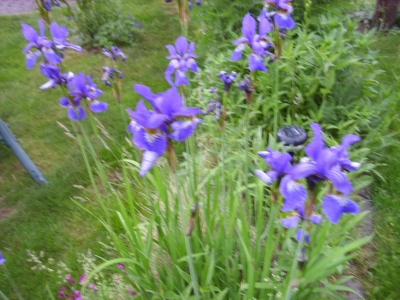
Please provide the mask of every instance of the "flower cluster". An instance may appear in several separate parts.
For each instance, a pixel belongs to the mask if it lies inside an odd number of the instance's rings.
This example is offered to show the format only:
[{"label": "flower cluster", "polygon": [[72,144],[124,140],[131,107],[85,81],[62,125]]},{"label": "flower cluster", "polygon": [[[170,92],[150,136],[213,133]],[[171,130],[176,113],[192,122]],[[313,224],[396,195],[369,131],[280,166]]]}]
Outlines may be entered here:
[{"label": "flower cluster", "polygon": [[21,24],[22,32],[25,38],[29,42],[23,50],[23,53],[26,54],[26,65],[29,70],[35,65],[36,61],[36,57],[39,57],[43,55],[45,59],[45,63],[57,64],[61,63],[62,59],[62,54],[57,52],[57,50],[63,50],[68,47],[77,51],[81,51],[81,48],[66,41],[66,39],[68,32],[64,26],[60,26],[54,21],[50,26],[50,32],[54,41],[49,40],[45,35],[45,28],[43,20],[38,20],[39,28],[39,34],[30,26],[26,24]]},{"label": "flower cluster", "polygon": [[175,85],[180,86],[184,84],[190,84],[186,76],[186,72],[190,69],[197,74],[198,70],[197,64],[195,60],[198,56],[194,54],[195,46],[193,42],[188,43],[187,38],[181,36],[176,39],[175,46],[171,45],[164,46],[168,49],[170,55],[165,58],[170,60],[169,64],[165,72],[165,78],[171,86],[174,86],[171,76],[175,73]]},{"label": "flower cluster", "polygon": [[103,47],[102,52],[105,56],[109,57],[115,61],[119,57],[121,57],[121,61],[125,61],[127,58],[127,56],[123,53],[119,47],[115,46],[112,46],[111,45],[110,50],[104,48]]},{"label": "flower cluster", "polygon": [[[69,274],[65,276],[65,280],[67,284],[67,286],[61,286],[59,290],[58,297],[62,299],[66,298],[72,300],[83,300],[82,295],[80,291],[79,292],[79,287],[75,287],[76,283],[77,282],[71,278],[73,277]],[[95,285],[95,284],[92,283],[87,286],[87,289],[94,291],[92,292],[97,292],[98,290]],[[84,274],[79,277],[79,282],[80,284],[84,284],[88,275]]]},{"label": "flower cluster", "polygon": [[[279,34],[279,38],[283,39],[287,29],[293,29],[295,24],[291,16],[293,9],[291,4],[291,0],[266,0],[264,7],[257,19],[259,22],[257,34],[257,22],[248,12],[242,20],[242,37],[232,42],[236,47],[231,57],[231,61],[236,61],[242,58],[242,51],[246,48],[246,44],[251,49],[251,53],[249,57],[249,71],[261,71],[266,72],[267,68],[263,60],[268,57],[270,62],[275,59],[275,55],[269,51],[274,47],[280,47],[277,41],[272,42],[268,34],[275,28]],[[275,54],[279,56],[279,49],[275,49]]]},{"label": "flower cluster", "polygon": [[265,0],[264,8],[262,10],[258,18],[260,20],[265,18],[273,24],[273,26],[284,29],[292,29],[295,27],[295,23],[291,17],[293,10],[292,4],[292,0]]},{"label": "flower cluster", "polygon": [[184,106],[183,101],[176,88],[171,88],[163,93],[153,94],[149,88],[143,85],[136,84],[133,89],[151,104],[152,110],[147,109],[143,101],[139,101],[136,107],[136,111],[128,110],[131,120],[128,130],[133,134],[133,142],[135,146],[144,151],[143,154],[140,175],[143,176],[153,167],[156,162],[167,150],[172,152],[172,140],[180,142],[184,141],[193,133],[196,127],[202,120],[194,117],[202,111],[198,108]]},{"label": "flower cluster", "polygon": [[107,104],[103,102],[99,102],[97,99],[102,93],[92,81],[90,76],[86,76],[81,73],[75,76],[72,72],[62,73],[60,65],[62,61],[63,55],[60,51],[62,51],[68,48],[78,51],[82,51],[81,47],[72,44],[67,41],[68,32],[64,25],[60,26],[55,22],[50,24],[50,32],[53,40],[49,40],[45,35],[45,28],[43,20],[39,20],[39,34],[30,26],[26,24],[22,24],[22,32],[25,38],[29,42],[22,52],[26,54],[26,65],[29,70],[36,64],[36,58],[43,55],[44,59],[40,66],[40,72],[49,80],[39,87],[45,89],[54,88],[58,85],[69,91],[69,95],[66,95],[60,99],[60,105],[68,108],[67,116],[74,121],[79,121],[84,119],[86,115],[85,109],[81,105],[81,99],[89,100],[88,108],[93,112],[98,113],[107,110]]},{"label": "flower cluster", "polygon": [[262,19],[259,23],[259,27],[258,34],[256,32],[257,25],[255,19],[248,12],[243,19],[242,24],[242,31],[243,37],[242,37],[232,42],[236,47],[231,57],[231,61],[236,61],[242,58],[242,52],[246,47],[246,45],[250,47],[252,52],[249,57],[249,70],[254,71],[258,70],[266,72],[267,68],[263,61],[264,58],[272,55],[269,51],[272,47],[272,43],[270,39],[267,34],[271,31],[272,27],[270,23],[266,18]]},{"label": "flower cluster", "polygon": [[[319,182],[328,181],[332,185],[328,193],[323,197],[322,210],[328,220],[336,225],[342,214],[347,213],[354,214],[358,213],[358,205],[347,197],[353,189],[350,182],[347,178],[345,171],[353,171],[359,168],[360,164],[349,160],[348,155],[347,148],[354,143],[360,140],[358,136],[350,134],[343,137],[341,145],[335,147],[325,148],[322,131],[319,124],[313,123],[311,125],[314,135],[312,142],[304,149],[308,157],[304,158],[298,164],[292,165],[292,156],[288,153],[281,153],[268,148],[267,151],[257,153],[270,165],[271,170],[267,172],[259,170],[255,170],[256,175],[265,183],[269,185],[276,181],[279,186],[279,190],[284,199],[281,210],[285,212],[292,211],[292,215],[281,220],[282,224],[288,228],[296,227],[300,220],[308,220],[315,224],[321,223],[321,217],[315,212],[314,201],[315,188]],[[301,183],[297,181],[305,178],[307,182],[307,188]],[[334,188],[337,192],[332,192]]]},{"label": "flower cluster", "polygon": [[103,93],[93,82],[90,76],[86,76],[82,73],[79,73],[72,78],[68,83],[69,96],[60,98],[60,105],[67,108],[68,112],[67,113],[69,118],[74,121],[80,121],[85,119],[86,115],[85,109],[81,106],[82,100],[87,100],[89,109],[95,113],[105,112],[103,111],[107,110],[108,105],[107,103],[98,101],[97,98]]}]

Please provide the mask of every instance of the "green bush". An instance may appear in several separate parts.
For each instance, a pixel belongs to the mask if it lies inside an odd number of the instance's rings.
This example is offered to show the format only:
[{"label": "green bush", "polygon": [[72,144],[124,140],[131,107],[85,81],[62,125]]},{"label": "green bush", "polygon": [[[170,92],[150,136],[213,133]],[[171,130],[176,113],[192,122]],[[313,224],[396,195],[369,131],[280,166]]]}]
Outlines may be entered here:
[{"label": "green bush", "polygon": [[[133,44],[135,38],[141,27],[140,23],[134,21],[130,14],[122,14],[120,10],[121,6],[119,1],[97,0],[77,0],[77,8],[72,9],[68,4],[68,15],[75,24],[77,33],[82,40],[81,44],[87,47],[108,47],[112,45],[116,45],[120,46]],[[66,0],[62,1],[66,4]]]},{"label": "green bush", "polygon": [[[336,16],[322,16],[310,20],[308,27],[300,26],[287,36],[281,61],[270,64],[270,70],[266,73],[259,73],[255,76],[258,82],[253,97],[253,105],[258,111],[257,122],[267,131],[272,131],[273,105],[273,92],[275,68],[279,65],[279,125],[291,123],[300,124],[307,124],[311,121],[318,122],[326,125],[326,129],[336,138],[343,135],[347,132],[356,132],[363,134],[373,131],[381,124],[388,101],[388,95],[377,80],[377,76],[382,72],[376,68],[376,54],[368,49],[373,41],[373,31],[363,35],[355,31],[357,25],[347,18]],[[221,70],[242,72],[246,68],[248,63],[246,59],[234,63],[229,60],[235,46],[231,47],[217,56],[210,54],[207,60],[203,85],[205,87],[216,86],[222,88],[222,84],[216,75]],[[231,112],[233,121],[244,112],[239,103],[231,103]],[[231,39],[238,38],[239,33]],[[233,99],[241,99],[236,95]]]}]

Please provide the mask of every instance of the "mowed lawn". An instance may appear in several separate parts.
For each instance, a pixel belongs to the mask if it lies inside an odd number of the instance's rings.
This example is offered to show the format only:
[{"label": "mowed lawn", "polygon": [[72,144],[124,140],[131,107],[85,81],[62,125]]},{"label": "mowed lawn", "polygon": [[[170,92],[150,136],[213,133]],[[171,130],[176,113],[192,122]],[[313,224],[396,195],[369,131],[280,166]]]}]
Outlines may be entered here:
[{"label": "mowed lawn", "polygon": [[[21,24],[25,23],[37,28],[38,15],[33,13],[13,16],[0,16],[0,118],[7,123],[27,153],[50,182],[47,186],[40,186],[30,178],[28,174],[6,146],[0,143],[0,250],[8,261],[0,267],[0,290],[11,299],[47,299],[46,285],[47,283],[55,296],[57,292],[56,275],[41,271],[30,270],[35,265],[27,261],[26,249],[45,252],[46,261],[48,257],[65,262],[73,271],[75,276],[79,275],[79,267],[76,261],[77,255],[91,249],[94,254],[101,254],[99,241],[105,241],[105,233],[103,227],[75,204],[71,199],[75,197],[90,198],[82,204],[93,210],[98,209],[94,199],[90,199],[93,194],[87,189],[89,181],[77,142],[63,133],[64,129],[56,124],[60,122],[73,131],[65,109],[59,106],[60,89],[42,91],[37,88],[47,80],[40,73],[38,66],[31,70],[25,69],[25,57],[21,52],[26,42],[20,30]],[[127,61],[118,65],[125,75],[123,82],[123,105],[134,108],[139,96],[131,89],[134,82],[149,85],[155,91],[164,91],[168,86],[163,77],[168,62],[164,57],[169,54],[164,46],[174,42],[180,32],[179,22],[171,6],[160,0],[125,0],[123,4],[123,12],[132,14],[143,26],[143,32],[139,37],[135,46],[122,49],[129,56]],[[130,136],[125,132],[126,126],[122,120],[119,106],[109,89],[100,81],[102,65],[110,65],[110,61],[97,50],[78,52],[67,51],[63,67],[75,73],[81,72],[92,75],[93,79],[104,92],[100,99],[109,103],[109,111],[96,115],[116,141],[129,150],[129,146],[124,139]],[[69,27],[67,19],[55,10],[54,20]],[[104,148],[100,152],[105,160],[110,156]],[[85,186],[85,190],[73,186]],[[121,149],[112,149],[117,153]]]}]

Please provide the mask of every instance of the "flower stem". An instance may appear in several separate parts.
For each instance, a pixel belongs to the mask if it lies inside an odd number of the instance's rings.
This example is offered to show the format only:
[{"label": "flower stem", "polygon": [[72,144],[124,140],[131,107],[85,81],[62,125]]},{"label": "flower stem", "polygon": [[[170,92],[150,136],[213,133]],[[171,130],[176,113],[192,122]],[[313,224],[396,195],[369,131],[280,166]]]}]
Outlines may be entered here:
[{"label": "flower stem", "polygon": [[274,87],[273,91],[274,99],[274,112],[273,129],[273,133],[276,138],[276,136],[278,128],[278,124],[279,104],[279,60],[278,58],[275,62],[274,67]]}]

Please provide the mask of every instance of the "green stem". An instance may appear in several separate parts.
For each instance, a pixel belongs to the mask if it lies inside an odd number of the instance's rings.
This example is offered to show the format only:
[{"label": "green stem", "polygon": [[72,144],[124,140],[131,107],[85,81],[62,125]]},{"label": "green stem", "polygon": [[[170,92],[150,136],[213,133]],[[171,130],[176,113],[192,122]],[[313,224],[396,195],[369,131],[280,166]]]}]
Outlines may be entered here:
[{"label": "green stem", "polygon": [[296,276],[296,272],[298,264],[298,258],[303,247],[304,247],[306,232],[306,228],[309,222],[305,221],[304,220],[302,228],[303,232],[303,233],[297,247],[295,256],[293,260],[292,266],[290,270],[290,274],[289,279],[287,283],[287,288],[285,292],[284,293],[284,298],[285,300],[289,300],[291,299],[292,289],[291,284]]},{"label": "green stem", "polygon": [[274,97],[274,114],[273,129],[274,137],[276,137],[277,132],[278,128],[278,124],[279,104],[279,58],[275,60],[274,69],[274,87],[273,91]]},{"label": "green stem", "polygon": [[[23,300],[23,298],[19,292],[16,286],[14,281],[12,279],[10,275],[6,266],[5,264],[4,266],[5,274],[7,278],[12,286],[14,290],[18,296],[19,299]],[[0,296],[4,297],[3,298],[3,299],[8,300],[8,299],[0,290]]]},{"label": "green stem", "polygon": [[[186,250],[188,258],[188,261],[189,269],[191,277],[193,289],[197,300],[201,299],[200,296],[198,289],[198,282],[196,270],[195,271],[193,260],[191,247],[190,242],[189,236],[185,236],[185,240]],[[183,229],[187,220],[185,217],[185,212],[183,206],[183,202],[180,198],[180,185],[177,174],[173,172],[173,175],[176,187],[177,195],[177,199],[179,206],[180,217],[182,225]],[[178,234],[183,234],[180,230]]]},{"label": "green stem", "polygon": [[246,125],[245,132],[245,166],[244,171],[245,193],[246,205],[248,212],[248,220],[246,221],[250,221],[252,216],[251,209],[252,206],[250,202],[250,195],[248,189],[248,171],[249,157],[248,153],[249,149],[249,129],[250,123],[249,125],[250,105],[248,104],[246,105],[245,122],[245,127]]}]

